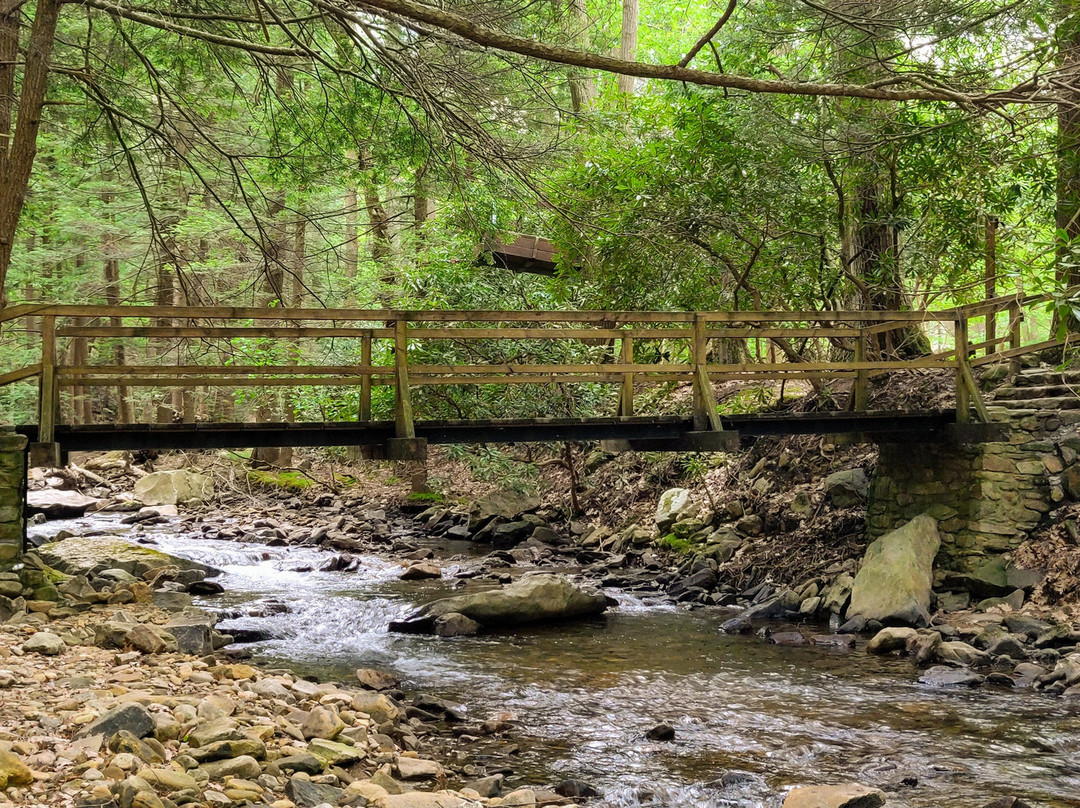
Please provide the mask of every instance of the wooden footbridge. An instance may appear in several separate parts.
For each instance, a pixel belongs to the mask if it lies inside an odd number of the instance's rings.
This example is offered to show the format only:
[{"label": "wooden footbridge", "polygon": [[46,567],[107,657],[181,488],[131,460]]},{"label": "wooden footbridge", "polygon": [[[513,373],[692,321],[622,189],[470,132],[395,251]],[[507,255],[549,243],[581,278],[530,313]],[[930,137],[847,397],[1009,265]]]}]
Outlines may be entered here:
[{"label": "wooden footbridge", "polygon": [[[984,364],[1003,363],[1014,373],[1021,355],[1060,345],[1053,339],[1024,344],[1021,325],[1025,309],[1041,304],[1043,298],[1011,296],[942,311],[764,311],[754,312],[420,311],[18,304],[0,311],[0,361],[10,367],[22,356],[33,362],[0,374],[0,386],[37,383],[37,422],[16,427],[32,440],[32,464],[57,464],[61,450],[182,449],[270,446],[374,446],[393,459],[422,458],[427,444],[602,440],[627,448],[655,450],[728,450],[742,438],[789,433],[818,433],[852,440],[993,439],[973,371]],[[539,418],[475,421],[423,420],[413,416],[416,390],[437,386],[612,385],[612,415],[598,418]],[[197,419],[194,401],[226,388],[286,388],[295,391],[320,387],[355,397],[355,418],[257,423],[254,411],[219,422]],[[713,383],[732,379],[753,381],[782,379],[820,384],[839,379],[850,380],[835,412],[781,415],[724,415],[714,399]],[[869,381],[874,375],[944,369],[955,379],[956,408],[943,411],[887,412],[869,411]],[[151,388],[152,397],[180,389],[183,413],[162,420],[151,410],[140,424],[120,413],[107,418],[85,405],[95,388],[113,388],[130,399],[132,388]],[[692,389],[681,416],[643,411],[642,403],[663,383],[688,383]],[[939,350],[927,356],[901,358],[891,347],[900,333],[918,323],[930,329]],[[393,419],[372,419],[373,388],[393,388]],[[550,362],[553,340],[575,361]],[[471,364],[433,362],[431,356],[473,357]],[[972,341],[972,328],[982,329],[979,341]],[[726,352],[741,361],[722,361]]]}]

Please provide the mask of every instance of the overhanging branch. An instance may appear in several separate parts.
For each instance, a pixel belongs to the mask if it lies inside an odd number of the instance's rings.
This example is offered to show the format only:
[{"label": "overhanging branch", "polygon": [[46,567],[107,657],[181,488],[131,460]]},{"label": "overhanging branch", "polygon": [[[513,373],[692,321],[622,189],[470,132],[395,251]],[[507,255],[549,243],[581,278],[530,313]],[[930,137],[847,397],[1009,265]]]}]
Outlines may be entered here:
[{"label": "overhanging branch", "polygon": [[709,72],[676,65],[648,64],[552,45],[513,35],[479,24],[461,15],[410,0],[339,0],[342,11],[364,11],[393,19],[410,21],[445,30],[479,45],[554,63],[649,79],[678,81],[690,84],[736,89],[754,93],[859,98],[894,102],[915,101],[962,103],[976,105],[1018,103],[1056,103],[1061,100],[1044,92],[1033,92],[1030,86],[976,94],[922,87],[912,88],[877,87],[857,84],[804,82],[758,78]]}]

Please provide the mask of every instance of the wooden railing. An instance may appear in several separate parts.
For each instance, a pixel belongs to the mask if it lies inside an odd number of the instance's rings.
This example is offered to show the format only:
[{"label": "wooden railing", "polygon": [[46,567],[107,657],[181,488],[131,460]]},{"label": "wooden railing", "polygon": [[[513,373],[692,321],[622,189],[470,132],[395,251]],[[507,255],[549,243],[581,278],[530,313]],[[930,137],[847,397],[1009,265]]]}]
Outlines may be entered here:
[{"label": "wooden railing", "polygon": [[[878,374],[929,368],[953,369],[956,378],[957,420],[988,419],[971,369],[992,362],[1008,362],[1013,373],[1022,354],[1061,345],[1052,338],[1024,345],[1020,326],[1026,309],[1045,303],[1045,298],[1009,296],[955,309],[936,311],[595,312],[591,311],[416,311],[19,304],[0,311],[0,328],[10,333],[17,322],[34,322],[40,337],[40,362],[0,374],[0,386],[40,376],[39,442],[52,443],[60,411],[61,391],[105,386],[167,388],[344,386],[359,387],[359,421],[371,421],[372,387],[394,386],[396,432],[401,439],[415,437],[411,389],[421,386],[598,383],[618,385],[617,416],[631,416],[635,410],[635,385],[644,382],[692,382],[695,429],[721,429],[711,383],[723,379],[854,379],[848,409],[867,410],[870,378]],[[93,338],[220,342],[240,338],[300,341],[349,338],[361,342],[356,362],[343,364],[134,364],[63,364],[57,341]],[[420,364],[410,360],[410,347],[441,339],[474,347],[490,341],[564,340],[603,345],[604,360],[575,364],[506,363]],[[941,323],[951,335],[951,347],[926,356],[902,359],[888,353],[885,336],[917,324]],[[787,353],[773,351],[765,361],[726,363],[710,361],[709,346],[713,340],[764,341],[789,348]],[[644,342],[679,340],[683,362],[658,354],[658,361],[642,362]],[[392,364],[374,364],[375,345],[392,344]],[[988,339],[971,342],[971,321],[986,318]],[[998,338],[992,325],[1000,312],[1008,312],[1008,332]],[[792,361],[791,353],[819,357],[814,361]],[[817,352],[806,348],[818,342]]]}]

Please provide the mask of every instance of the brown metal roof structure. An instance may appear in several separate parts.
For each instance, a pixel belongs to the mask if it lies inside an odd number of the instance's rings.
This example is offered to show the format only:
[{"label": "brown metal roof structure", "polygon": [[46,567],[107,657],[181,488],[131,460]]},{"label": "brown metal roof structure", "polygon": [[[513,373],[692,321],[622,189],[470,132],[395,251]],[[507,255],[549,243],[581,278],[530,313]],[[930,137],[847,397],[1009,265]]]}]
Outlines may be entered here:
[{"label": "brown metal roof structure", "polygon": [[556,256],[557,250],[551,241],[537,236],[519,235],[510,243],[497,241],[490,250],[493,265],[512,271],[543,275],[553,275],[557,267]]}]

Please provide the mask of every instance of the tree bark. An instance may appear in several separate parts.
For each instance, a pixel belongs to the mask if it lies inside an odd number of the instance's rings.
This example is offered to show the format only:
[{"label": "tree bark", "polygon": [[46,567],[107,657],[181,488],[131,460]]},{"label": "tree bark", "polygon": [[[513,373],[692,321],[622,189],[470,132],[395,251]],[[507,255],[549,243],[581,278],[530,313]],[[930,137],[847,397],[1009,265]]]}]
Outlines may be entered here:
[{"label": "tree bark", "polygon": [[[620,45],[620,59],[626,62],[636,61],[638,33],[639,0],[623,0]],[[633,94],[635,83],[635,76],[620,74],[618,78],[618,88],[620,93],[627,94]]]},{"label": "tree bark", "polygon": [[[111,306],[117,306],[121,304],[118,246],[116,237],[110,230],[106,230],[102,243],[103,263],[106,303]],[[134,422],[134,413],[130,387],[122,386],[117,388],[116,418],[119,423],[129,424]],[[115,340],[113,351],[113,362],[119,366],[126,366],[126,352],[122,340]],[[110,317],[110,326],[117,327],[122,326],[122,319],[118,317]],[[110,191],[102,195],[102,200],[106,203],[112,202],[113,196]],[[112,217],[109,213],[110,225]]]},{"label": "tree bark", "polygon": [[428,166],[426,162],[417,172],[414,181],[413,210],[414,238],[414,250],[419,257],[425,246],[425,236],[424,229],[429,216],[430,202],[428,195],[428,188],[426,180]]},{"label": "tree bark", "polygon": [[[267,294],[266,303],[268,307],[282,307],[286,305],[285,286],[285,268],[293,269],[293,263],[288,254],[290,250],[287,222],[283,221],[286,209],[285,195],[280,192],[270,198],[267,213],[268,223],[262,245],[265,287]],[[283,462],[284,447],[257,447],[252,450],[251,462],[276,467],[286,465],[290,458]],[[256,423],[269,422],[274,416],[274,408],[266,397],[271,394],[263,388],[259,396],[262,400],[256,411]]]},{"label": "tree bark", "polygon": [[[356,185],[350,177],[344,200],[345,226],[344,261],[344,268],[345,277],[350,280],[355,280],[358,270],[358,195]],[[345,156],[351,169],[357,162],[357,153],[353,151],[348,151]]]},{"label": "tree bark", "polygon": [[[597,94],[594,80],[588,72],[578,67],[571,66],[568,70],[570,95],[573,111],[579,114],[590,109],[595,102]],[[587,44],[589,22],[584,0],[568,0],[568,12],[565,18],[568,39],[578,46]]]},{"label": "tree bark", "polygon": [[1057,145],[1056,226],[1057,230],[1056,275],[1061,284],[1071,286],[1080,283],[1080,90],[1076,87],[1080,78],[1080,3],[1076,0],[1061,0],[1059,24],[1057,30],[1058,59],[1060,74],[1059,83],[1068,88],[1066,101],[1058,105],[1057,126]]},{"label": "tree bark", "polygon": [[381,265],[380,288],[379,296],[383,305],[388,305],[393,298],[397,279],[390,259],[392,255],[392,240],[389,217],[380,196],[380,190],[376,181],[371,156],[366,149],[362,149],[359,156],[359,168],[364,173],[363,186],[364,199],[368,217],[369,228],[368,233],[371,243],[371,258],[377,265]]},{"label": "tree bark", "polygon": [[38,0],[26,53],[18,101],[18,108],[14,122],[11,115],[15,106],[15,68],[19,47],[19,17],[25,7],[21,3],[10,0],[0,0],[0,121],[0,309],[7,304],[6,283],[18,225],[37,150],[37,140],[44,105],[50,56],[53,48],[61,4],[60,0]]}]

